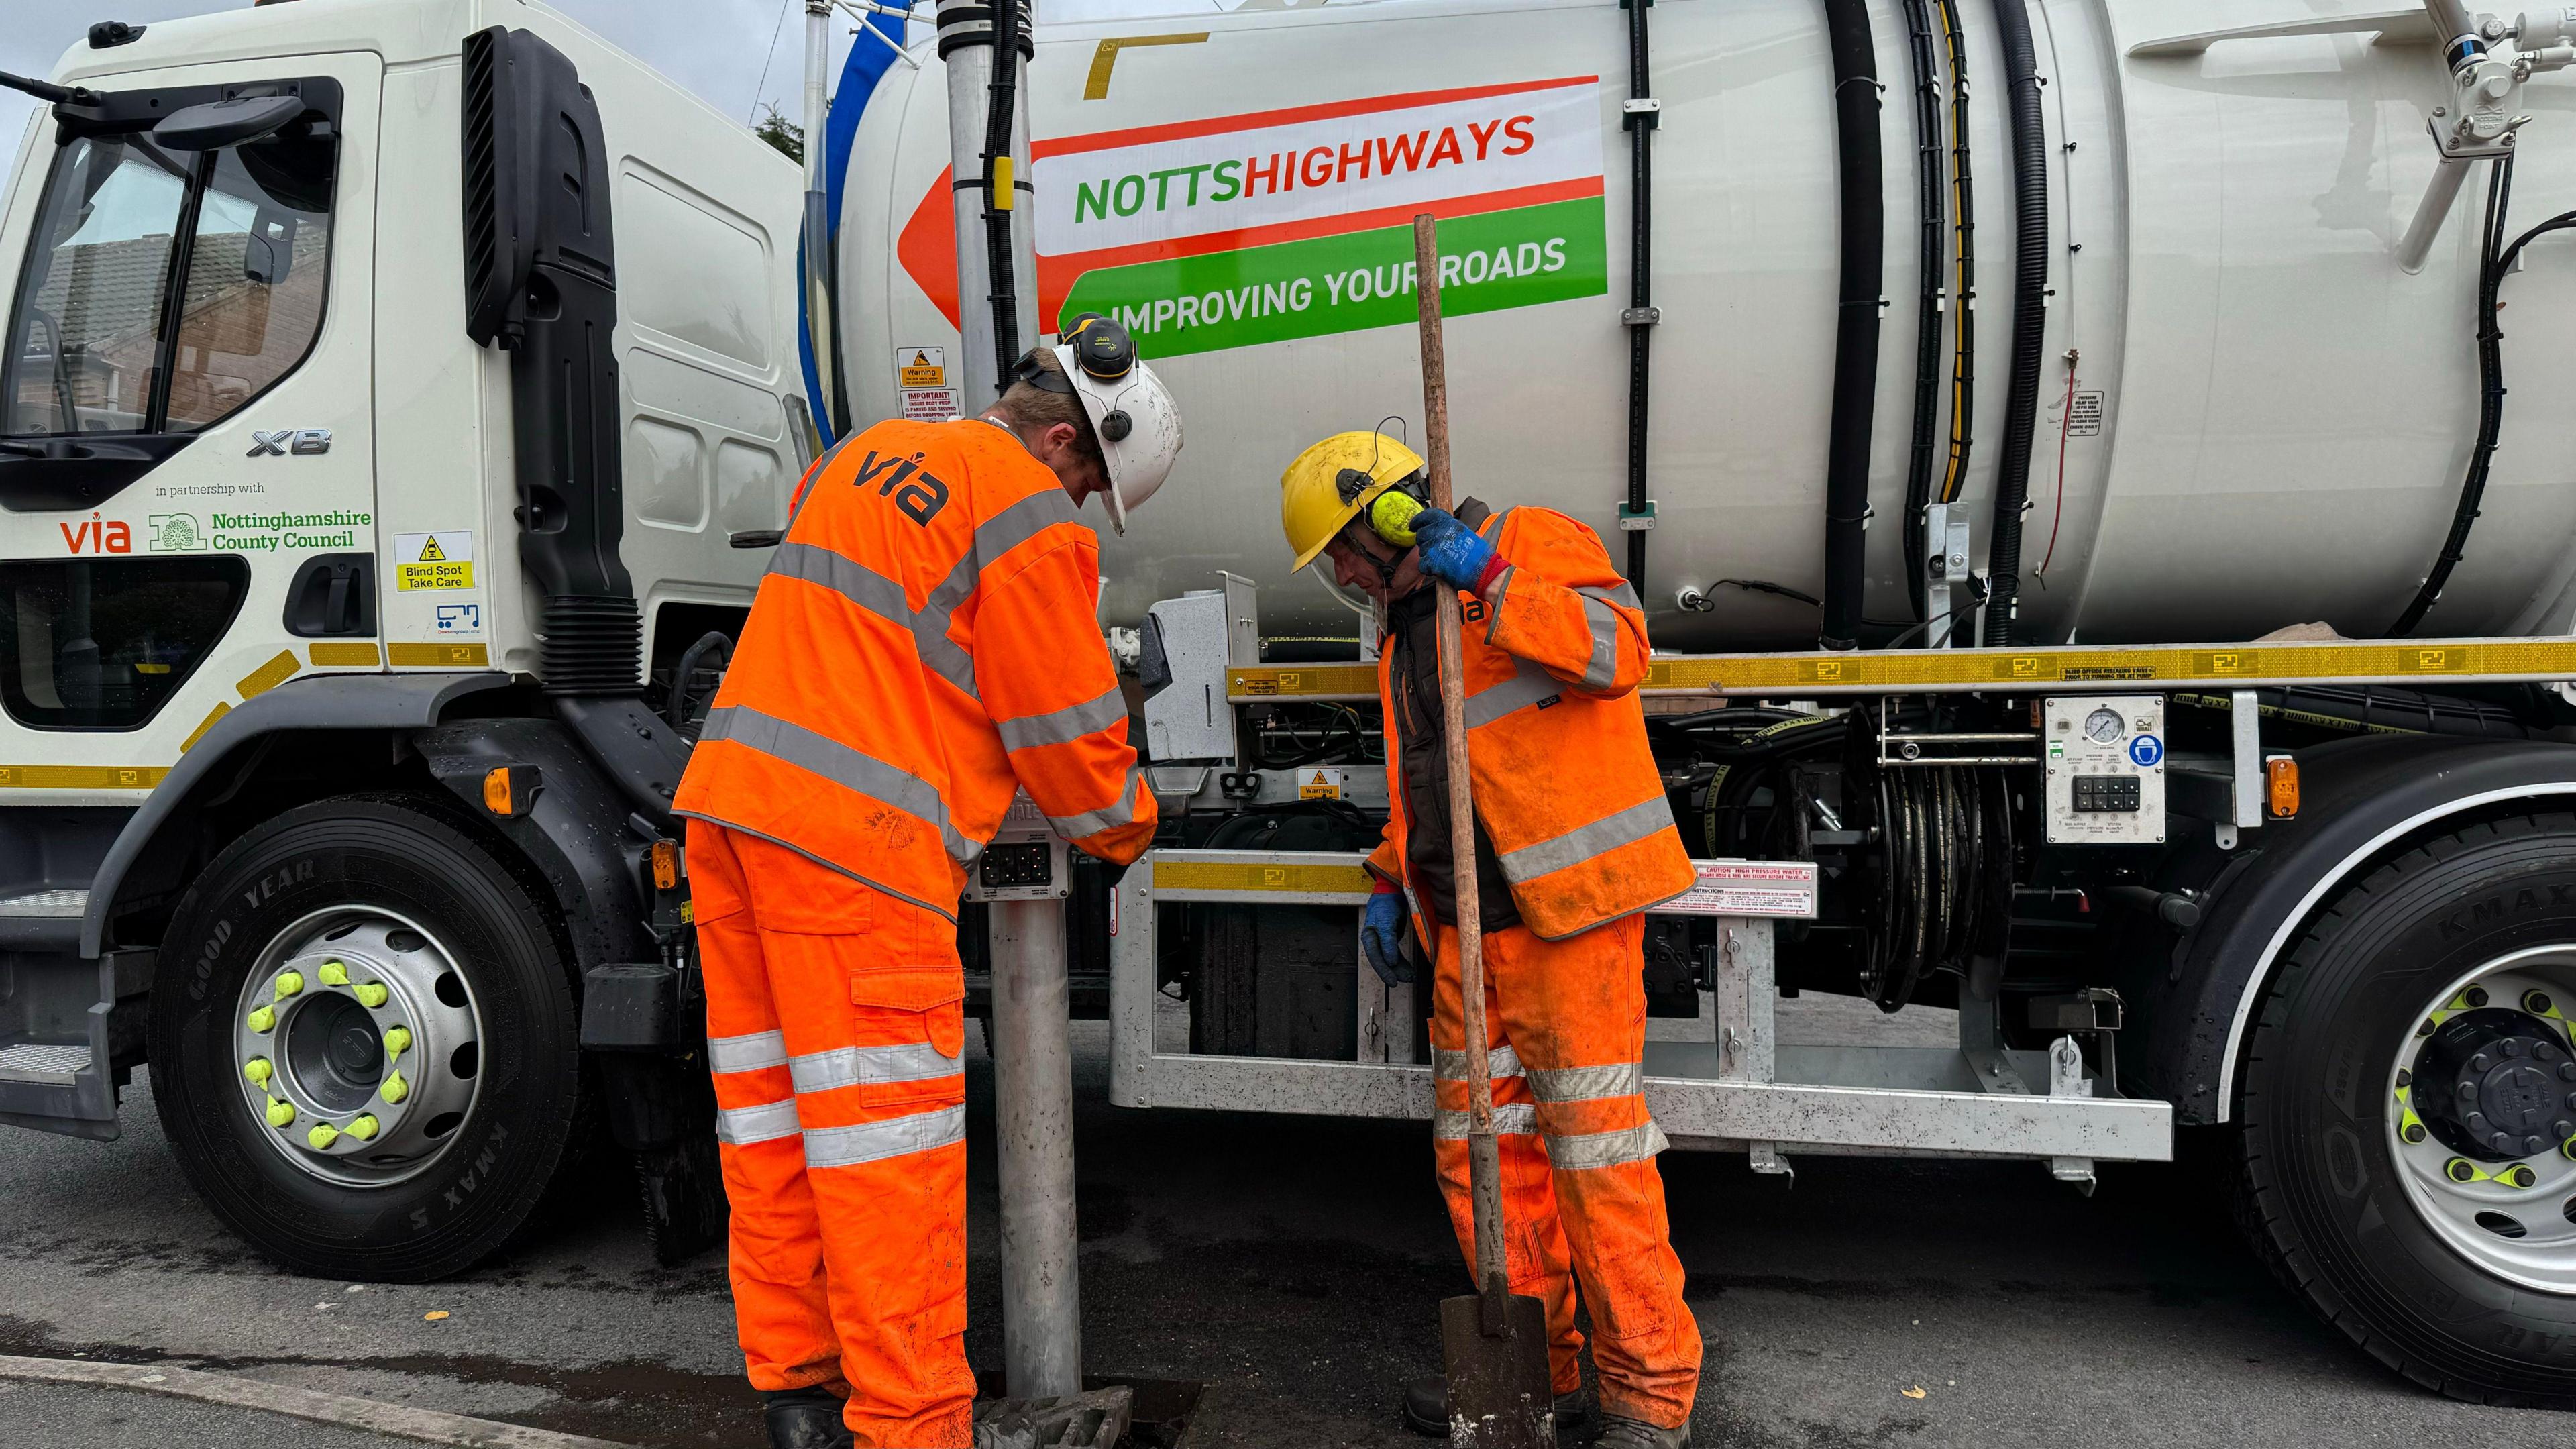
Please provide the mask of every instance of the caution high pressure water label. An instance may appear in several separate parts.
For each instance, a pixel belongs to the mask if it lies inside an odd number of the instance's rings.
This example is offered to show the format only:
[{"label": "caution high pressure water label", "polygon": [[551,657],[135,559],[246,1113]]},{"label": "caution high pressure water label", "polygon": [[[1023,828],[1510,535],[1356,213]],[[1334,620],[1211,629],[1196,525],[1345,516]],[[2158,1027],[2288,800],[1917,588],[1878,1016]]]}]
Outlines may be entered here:
[{"label": "caution high pressure water label", "polygon": [[451,531],[397,534],[391,564],[398,591],[461,590],[474,588],[474,556],[472,531]]}]

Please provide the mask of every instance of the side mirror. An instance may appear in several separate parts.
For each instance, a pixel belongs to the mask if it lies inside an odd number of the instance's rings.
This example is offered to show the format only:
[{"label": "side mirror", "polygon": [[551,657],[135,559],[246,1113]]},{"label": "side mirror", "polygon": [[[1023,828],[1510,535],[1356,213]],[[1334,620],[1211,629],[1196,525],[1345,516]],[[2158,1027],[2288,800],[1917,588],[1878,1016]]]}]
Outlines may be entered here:
[{"label": "side mirror", "polygon": [[150,131],[155,142],[168,150],[205,151],[243,144],[272,135],[298,119],[305,112],[305,102],[298,96],[269,95],[265,96],[240,96],[184,108],[159,121]]}]

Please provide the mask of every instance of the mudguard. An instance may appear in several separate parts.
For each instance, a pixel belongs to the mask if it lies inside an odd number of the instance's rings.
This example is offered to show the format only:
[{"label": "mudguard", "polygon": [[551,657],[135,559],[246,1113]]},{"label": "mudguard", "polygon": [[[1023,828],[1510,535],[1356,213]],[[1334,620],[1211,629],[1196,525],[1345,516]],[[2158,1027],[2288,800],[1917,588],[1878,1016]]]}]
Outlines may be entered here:
[{"label": "mudguard", "polygon": [[2306,922],[2344,886],[2409,842],[2486,815],[2576,805],[2576,746],[2551,742],[2374,735],[2299,752],[2303,800],[2297,820],[2244,831],[2239,850],[2221,853],[2207,837],[2174,855],[2157,882],[2162,890],[2192,889],[2204,899],[2201,922],[2180,937],[2147,928],[2131,933],[2119,980],[2134,1015],[2122,1043],[2143,1042],[2123,1054],[2123,1070],[2137,1072],[2149,1094],[2172,1101],[2182,1124],[2229,1121],[2243,1039],[2276,965]]}]

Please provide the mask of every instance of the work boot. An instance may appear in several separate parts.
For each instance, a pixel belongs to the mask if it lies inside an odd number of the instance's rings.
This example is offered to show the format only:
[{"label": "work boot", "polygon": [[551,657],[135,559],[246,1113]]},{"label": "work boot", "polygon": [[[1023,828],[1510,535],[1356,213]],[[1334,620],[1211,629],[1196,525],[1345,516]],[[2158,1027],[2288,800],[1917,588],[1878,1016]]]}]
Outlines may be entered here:
[{"label": "work boot", "polygon": [[[1447,1410],[1445,1376],[1434,1374],[1408,1382],[1404,1396],[1402,1419],[1408,1428],[1427,1437],[1446,1438],[1451,1433]],[[1579,1385],[1576,1390],[1556,1397],[1553,1406],[1557,1436],[1561,1444],[1575,1443],[1580,1432],[1589,1426],[1593,1409],[1588,1395]]]},{"label": "work boot", "polygon": [[1603,1431],[1594,1442],[1594,1449],[1690,1449],[1690,1429],[1688,1424],[1668,1429],[1656,1427],[1636,1420],[1618,1416],[1605,1416]]},{"label": "work boot", "polygon": [[771,1449],[852,1449],[854,1434],[845,1424],[843,1399],[821,1387],[765,1393],[764,1415]]}]

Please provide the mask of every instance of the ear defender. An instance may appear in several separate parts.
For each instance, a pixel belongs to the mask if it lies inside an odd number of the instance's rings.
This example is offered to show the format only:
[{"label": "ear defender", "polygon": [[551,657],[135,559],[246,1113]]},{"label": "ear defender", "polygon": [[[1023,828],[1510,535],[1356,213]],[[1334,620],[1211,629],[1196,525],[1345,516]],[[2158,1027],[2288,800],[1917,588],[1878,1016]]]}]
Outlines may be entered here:
[{"label": "ear defender", "polygon": [[1062,342],[1071,348],[1078,364],[1086,375],[1104,382],[1120,380],[1131,372],[1137,359],[1137,350],[1132,336],[1125,327],[1097,313],[1085,313],[1074,318],[1061,334]]},{"label": "ear defender", "polygon": [[1374,500],[1369,510],[1370,526],[1381,538],[1392,544],[1408,548],[1416,544],[1416,536],[1410,525],[1415,517],[1424,511],[1424,504],[1405,493],[1391,489]]}]

